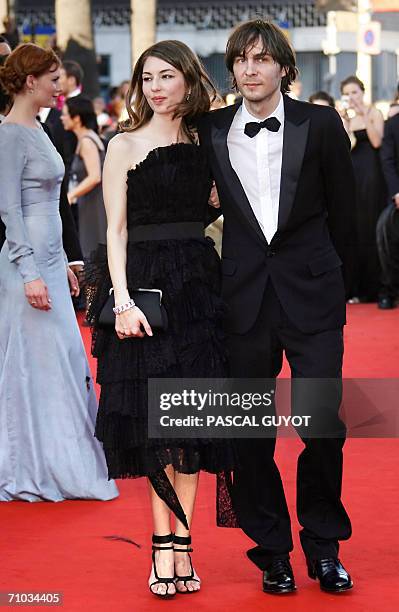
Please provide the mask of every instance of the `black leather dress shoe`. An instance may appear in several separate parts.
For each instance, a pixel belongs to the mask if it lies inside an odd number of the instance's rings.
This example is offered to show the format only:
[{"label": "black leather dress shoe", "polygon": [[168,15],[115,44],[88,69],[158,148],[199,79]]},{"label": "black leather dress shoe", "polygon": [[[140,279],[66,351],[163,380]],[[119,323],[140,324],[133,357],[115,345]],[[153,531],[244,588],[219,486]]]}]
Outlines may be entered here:
[{"label": "black leather dress shoe", "polygon": [[350,576],[337,558],[331,557],[325,559],[313,561],[307,561],[308,567],[308,574],[310,578],[319,580],[321,590],[336,593],[348,590],[354,586]]},{"label": "black leather dress shoe", "polygon": [[296,588],[294,577],[291,565],[289,559],[274,559],[263,573],[263,591],[267,593],[276,594],[282,594],[295,592]]},{"label": "black leather dress shoe", "polygon": [[378,308],[381,309],[393,309],[395,306],[394,301],[392,298],[385,296],[386,297],[381,297],[378,302]]}]

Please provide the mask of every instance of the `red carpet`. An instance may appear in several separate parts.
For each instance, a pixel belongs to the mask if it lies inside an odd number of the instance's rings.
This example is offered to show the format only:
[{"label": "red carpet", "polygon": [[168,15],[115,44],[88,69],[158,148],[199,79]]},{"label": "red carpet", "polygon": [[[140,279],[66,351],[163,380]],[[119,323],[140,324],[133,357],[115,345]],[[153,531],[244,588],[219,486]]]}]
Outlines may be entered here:
[{"label": "red carpet", "polygon": [[[0,549],[1,553],[0,592],[21,591],[64,592],[63,609],[67,611],[119,612],[155,610],[168,607],[185,611],[195,606],[197,610],[231,610],[237,606],[242,611],[262,610],[283,611],[313,610],[323,612],[378,612],[396,610],[399,605],[397,566],[399,546],[398,492],[399,440],[357,440],[348,440],[345,449],[345,475],[343,498],[353,521],[353,537],[341,547],[341,558],[351,571],[356,586],[351,592],[334,596],[321,593],[317,584],[306,577],[304,560],[298,542],[294,509],[295,493],[295,459],[301,444],[295,440],[281,440],[278,446],[278,457],[293,519],[295,546],[292,560],[299,591],[293,596],[273,597],[261,593],[261,574],[245,557],[244,552],[251,542],[238,530],[217,529],[214,523],[214,478],[202,474],[193,530],[194,559],[197,570],[203,580],[202,592],[191,596],[177,596],[170,602],[161,602],[147,591],[151,530],[146,485],[144,479],[119,482],[121,498],[110,502],[64,502],[59,504],[14,502],[0,504]],[[399,377],[399,309],[382,313],[372,305],[349,306],[349,324],[346,329],[345,377]],[[125,542],[105,539],[110,534],[136,541],[141,548]],[[88,344],[88,329],[83,329],[84,339]]]}]

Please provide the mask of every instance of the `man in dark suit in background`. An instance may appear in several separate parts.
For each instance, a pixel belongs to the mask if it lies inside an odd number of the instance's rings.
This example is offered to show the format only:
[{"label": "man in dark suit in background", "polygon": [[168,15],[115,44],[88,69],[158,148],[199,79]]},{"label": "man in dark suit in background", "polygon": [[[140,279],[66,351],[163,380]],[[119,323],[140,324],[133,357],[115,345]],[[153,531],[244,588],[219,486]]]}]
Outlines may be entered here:
[{"label": "man in dark suit in background", "polygon": [[52,135],[52,139],[57,150],[63,158],[64,156],[65,144],[65,140],[67,133],[64,129],[60,118],[61,116],[61,111],[56,108],[48,109],[50,108],[41,108],[39,114],[40,121],[48,127]]},{"label": "man in dark suit in background", "polygon": [[[73,132],[65,130],[61,121],[61,112],[57,109],[40,109],[40,119],[50,130],[54,144],[63,159],[65,167],[65,174],[61,189],[61,200],[63,203],[61,211],[60,209],[62,219],[67,216],[69,221],[71,215],[78,231],[78,218],[76,205],[70,206],[67,200],[68,187],[70,176],[70,169],[77,144],[77,139]],[[83,71],[81,67],[77,62],[71,61],[65,61],[61,67],[60,82],[60,87],[65,98],[75,97],[81,93],[81,87],[83,76]],[[79,245],[79,257],[76,251],[76,256],[69,260],[74,273],[78,276],[83,268],[83,258]],[[82,294],[79,298],[74,299],[74,303],[77,308],[83,307],[84,301],[84,297]],[[66,216],[66,208],[65,203],[68,204],[69,212]]]},{"label": "man in dark suit in background", "polygon": [[[53,114],[53,120],[54,124],[53,129],[56,146],[60,153],[63,159],[65,167],[65,174],[63,183],[61,188],[61,192],[66,195],[68,192],[70,177],[70,170],[77,145],[77,138],[73,132],[64,130],[60,117],[56,118]],[[66,60],[62,65],[60,73],[60,86],[65,99],[76,97],[82,93],[83,70],[77,62],[70,60]],[[77,231],[79,231],[79,224],[78,209],[76,204],[72,204],[70,207]],[[82,295],[75,301],[74,299],[75,309],[84,309],[84,296]],[[77,262],[78,265],[73,269],[76,275],[82,270],[82,262]]]},{"label": "man in dark suit in background", "polygon": [[377,224],[377,245],[382,271],[382,286],[378,306],[382,309],[389,309],[394,308],[396,299],[399,293],[399,114],[395,114],[385,123],[384,135],[380,152],[382,167],[386,182],[390,201],[388,205],[381,214]]},{"label": "man in dark suit in background", "polygon": [[[66,99],[78,96],[82,91],[83,70],[77,62],[69,60],[63,63],[60,72],[60,86],[63,94]],[[64,132],[64,150],[62,155],[66,169],[66,177],[69,177],[69,172],[77,144],[77,139],[74,133],[71,131],[66,132],[61,124],[62,129]]]},{"label": "man in dark suit in background", "polygon": [[[351,249],[353,233],[352,207],[355,196],[355,185],[350,154],[350,144],[340,118],[334,109],[291,100],[286,94],[297,73],[294,54],[284,33],[272,23],[257,19],[238,26],[227,43],[226,63],[243,98],[243,103],[217,110],[204,117],[199,127],[200,141],[208,153],[224,216],[224,230],[222,248],[222,293],[229,309],[226,322],[231,377],[274,378],[280,373],[284,351],[292,370],[292,414],[313,416],[309,427],[296,428],[305,446],[298,460],[297,485],[297,514],[302,527],[300,535],[310,578],[318,578],[322,590],[332,592],[344,591],[352,587],[352,580],[338,559],[339,540],[347,540],[351,534],[351,524],[341,500],[343,454],[346,429],[338,415],[342,392],[343,326],[345,322],[345,294],[341,263],[347,261]],[[258,544],[247,555],[263,572],[263,590],[268,593],[290,593],[296,588],[289,557],[292,546],[290,519],[280,475],[274,459],[275,438],[235,440],[241,465],[234,473],[233,499],[240,527]],[[320,379],[316,394],[310,379]]]}]

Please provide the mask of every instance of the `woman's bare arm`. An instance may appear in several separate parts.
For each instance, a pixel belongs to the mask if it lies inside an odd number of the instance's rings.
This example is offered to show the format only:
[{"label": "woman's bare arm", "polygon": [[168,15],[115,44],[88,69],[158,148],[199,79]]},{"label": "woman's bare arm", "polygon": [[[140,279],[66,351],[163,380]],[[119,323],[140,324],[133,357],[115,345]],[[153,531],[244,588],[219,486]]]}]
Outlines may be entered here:
[{"label": "woman's bare arm", "polygon": [[378,148],[381,146],[384,130],[384,121],[383,117],[381,113],[378,109],[372,107],[369,111],[365,118],[366,129],[369,139],[371,143],[374,148]]},{"label": "woman's bare arm", "polygon": [[111,140],[109,144],[103,170],[103,189],[104,201],[107,218],[107,247],[109,268],[113,285],[116,305],[127,302],[130,298],[127,287],[126,272],[127,226],[127,199],[126,194],[127,188],[126,181],[130,157],[129,144],[121,134]]},{"label": "woman's bare arm", "polygon": [[[107,248],[109,269],[114,290],[115,306],[127,303],[130,299],[127,283],[126,269],[128,236],[127,225],[127,172],[131,165],[132,154],[131,150],[132,142],[128,140],[124,134],[120,134],[112,139],[109,144],[103,170],[103,193],[108,225],[107,230]],[[152,335],[152,331],[144,314],[141,310],[136,307],[116,316],[115,330],[120,339],[132,336],[141,337],[145,334],[141,329],[141,324],[144,328],[146,334]]]}]

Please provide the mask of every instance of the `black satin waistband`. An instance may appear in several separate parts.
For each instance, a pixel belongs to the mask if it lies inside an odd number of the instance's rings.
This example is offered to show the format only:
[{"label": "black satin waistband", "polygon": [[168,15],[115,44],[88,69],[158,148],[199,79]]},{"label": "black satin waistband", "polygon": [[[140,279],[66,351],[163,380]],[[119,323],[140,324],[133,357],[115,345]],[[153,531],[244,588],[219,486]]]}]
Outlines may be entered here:
[{"label": "black satin waistband", "polygon": [[129,236],[128,241],[130,243],[153,240],[167,240],[178,239],[176,240],[195,238],[204,238],[204,226],[202,222],[177,222],[175,223],[152,224],[135,226],[128,229]]}]

